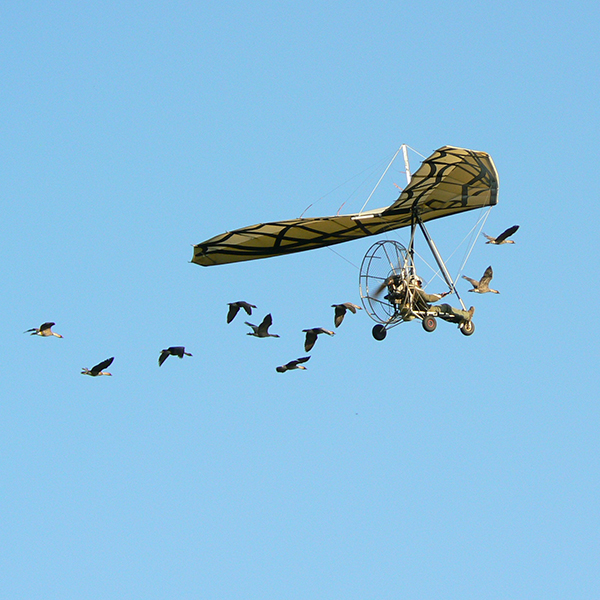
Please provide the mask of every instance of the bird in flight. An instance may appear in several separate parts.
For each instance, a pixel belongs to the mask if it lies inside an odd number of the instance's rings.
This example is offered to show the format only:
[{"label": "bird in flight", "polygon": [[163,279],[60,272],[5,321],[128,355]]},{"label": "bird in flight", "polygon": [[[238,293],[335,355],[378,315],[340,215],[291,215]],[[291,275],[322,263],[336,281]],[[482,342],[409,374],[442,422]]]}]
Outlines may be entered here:
[{"label": "bird in flight", "polygon": [[470,282],[473,287],[473,289],[468,290],[469,292],[482,293],[492,292],[497,294],[501,293],[496,290],[489,287],[489,284],[493,276],[492,266],[489,266],[485,271],[481,279],[478,281],[465,276],[462,277]]},{"label": "bird in flight", "polygon": [[310,356],[305,356],[307,357],[299,358],[289,362],[284,365],[276,367],[276,372],[283,373],[289,370],[299,369],[306,370],[306,367],[300,364],[306,362],[310,359]]},{"label": "bird in flight", "polygon": [[243,308],[248,315],[252,315],[252,308],[256,308],[256,306],[244,301],[236,301],[238,302],[228,303],[229,309],[227,316],[227,323],[231,323],[241,308]]},{"label": "bird in flight", "polygon": [[43,337],[47,337],[54,336],[60,338],[64,337],[63,336],[52,331],[50,328],[56,324],[53,322],[47,322],[42,324],[39,328],[33,328],[25,331],[24,333],[28,333],[31,332],[31,335],[38,335]]},{"label": "bird in flight", "polygon": [[313,347],[317,341],[318,335],[322,334],[326,334],[330,336],[336,335],[335,333],[329,330],[320,327],[316,328],[306,329],[302,331],[306,333],[305,343],[304,347],[306,352],[310,351]]},{"label": "bird in flight", "polygon": [[193,355],[185,351],[185,347],[181,346],[174,347],[170,347],[162,350],[158,360],[159,368],[170,355],[177,356],[182,359],[184,355],[191,356]]},{"label": "bird in flight", "polygon": [[331,305],[335,310],[334,323],[336,328],[340,326],[346,314],[347,310],[350,310],[355,315],[357,310],[362,310],[361,307],[350,302],[345,303]]},{"label": "bird in flight", "polygon": [[89,375],[94,377],[103,375],[105,376],[109,376],[113,375],[109,372],[105,372],[104,369],[111,365],[115,357],[112,357],[105,360],[94,366],[91,370],[87,368],[82,368],[81,374]]},{"label": "bird in flight", "polygon": [[246,334],[249,335],[261,338],[270,337],[281,337],[276,334],[272,334],[267,331],[272,324],[272,315],[268,313],[264,318],[260,325],[257,326],[248,322],[244,323],[249,326],[254,330]]},{"label": "bird in flight", "polygon": [[513,240],[507,239],[511,236],[519,229],[519,225],[515,225],[510,227],[503,232],[497,237],[491,237],[484,233],[483,234],[488,240],[485,244],[492,244],[496,245],[505,244],[514,244],[515,242]]}]

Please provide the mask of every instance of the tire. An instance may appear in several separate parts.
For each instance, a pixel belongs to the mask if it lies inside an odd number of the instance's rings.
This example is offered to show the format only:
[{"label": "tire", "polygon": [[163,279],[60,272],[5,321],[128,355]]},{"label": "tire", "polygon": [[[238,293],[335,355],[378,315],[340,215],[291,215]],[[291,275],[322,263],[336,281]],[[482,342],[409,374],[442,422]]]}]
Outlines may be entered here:
[{"label": "tire", "polygon": [[386,329],[383,325],[379,324],[373,327],[372,334],[374,338],[378,341],[383,341],[385,338],[387,334],[387,330]]},{"label": "tire", "polygon": [[475,329],[474,323],[471,321],[466,321],[460,326],[460,330],[463,335],[468,336],[472,335],[474,333]]},{"label": "tire", "polygon": [[424,330],[428,332],[432,332],[436,329],[437,325],[437,322],[434,316],[427,316],[423,318],[422,322],[422,326]]}]

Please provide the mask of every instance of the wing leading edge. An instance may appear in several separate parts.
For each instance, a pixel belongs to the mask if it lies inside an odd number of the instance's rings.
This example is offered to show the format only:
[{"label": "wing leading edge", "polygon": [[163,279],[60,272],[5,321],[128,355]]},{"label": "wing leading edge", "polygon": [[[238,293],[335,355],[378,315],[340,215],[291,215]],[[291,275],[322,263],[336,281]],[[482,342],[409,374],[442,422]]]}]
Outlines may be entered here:
[{"label": "wing leading edge", "polygon": [[204,266],[230,263],[282,255],[319,248],[386,232],[411,225],[413,214],[417,212],[423,222],[470,210],[497,204],[498,175],[492,159],[487,153],[448,146],[439,149],[423,162],[397,200],[388,207],[356,214],[326,217],[293,219],[253,225],[218,235],[195,246],[192,262]]}]

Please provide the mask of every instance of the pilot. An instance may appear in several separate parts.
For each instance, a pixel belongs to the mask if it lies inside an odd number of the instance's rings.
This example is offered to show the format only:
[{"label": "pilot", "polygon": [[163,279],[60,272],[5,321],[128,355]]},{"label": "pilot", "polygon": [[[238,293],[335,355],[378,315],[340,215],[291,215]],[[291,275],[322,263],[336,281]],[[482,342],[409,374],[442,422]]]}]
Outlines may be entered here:
[{"label": "pilot", "polygon": [[422,287],[422,281],[419,277],[415,277],[411,282],[410,287],[414,295],[413,304],[414,308],[418,310],[426,311],[430,309],[432,304],[436,302],[450,293],[450,291],[439,294],[428,294]]}]

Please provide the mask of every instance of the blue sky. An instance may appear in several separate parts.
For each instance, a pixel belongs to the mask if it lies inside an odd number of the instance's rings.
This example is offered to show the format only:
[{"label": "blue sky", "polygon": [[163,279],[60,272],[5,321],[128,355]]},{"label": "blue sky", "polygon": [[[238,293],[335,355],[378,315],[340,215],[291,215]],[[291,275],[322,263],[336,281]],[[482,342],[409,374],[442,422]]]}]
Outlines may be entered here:
[{"label": "blue sky", "polygon": [[[598,327],[594,306],[600,290],[594,267],[598,257],[599,19],[597,3],[387,3],[122,2],[94,5],[71,2],[7,2],[0,11],[2,220],[4,346],[2,352],[0,439],[2,538],[0,569],[4,597],[13,599],[204,598],[220,599],[596,598],[600,584]],[[263,221],[312,215],[359,211],[370,190],[352,188],[357,173],[387,161],[404,142],[426,157],[443,144],[489,151],[500,173],[500,196],[483,229],[492,235],[519,223],[514,246],[491,247],[478,240],[464,273],[478,278],[491,263],[499,294],[471,297],[463,280],[458,289],[475,308],[476,335],[466,338],[445,322],[431,335],[414,322],[394,328],[382,344],[373,340],[367,314],[349,315],[334,337],[319,338],[305,372],[275,373],[275,366],[304,355],[302,328],[333,325],[332,302],[358,301],[358,265],[375,238],[282,258],[209,268],[191,265],[192,246],[225,230]],[[279,339],[252,339],[242,317],[226,325],[227,303],[242,298],[258,306],[253,323],[271,312]],[[481,215],[475,213],[430,224],[443,256],[449,256]],[[370,209],[392,203],[405,179],[398,164],[378,189]],[[112,378],[81,377],[80,370],[113,355]],[[156,365],[161,348],[183,344],[193,356]],[[64,339],[41,339],[21,332],[50,320]],[[420,155],[410,152],[414,171]],[[406,230],[391,238],[406,241]]]}]

